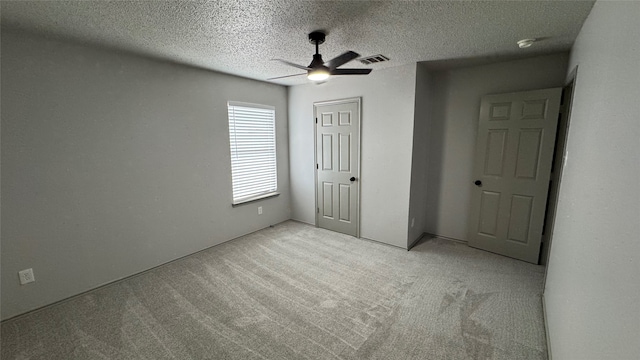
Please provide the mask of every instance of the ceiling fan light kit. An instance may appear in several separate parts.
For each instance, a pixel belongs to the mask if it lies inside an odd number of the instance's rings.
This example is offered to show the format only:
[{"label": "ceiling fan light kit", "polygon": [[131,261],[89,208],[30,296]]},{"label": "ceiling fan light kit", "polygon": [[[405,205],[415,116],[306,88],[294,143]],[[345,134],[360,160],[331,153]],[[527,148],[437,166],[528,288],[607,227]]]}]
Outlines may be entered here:
[{"label": "ceiling fan light kit", "polygon": [[323,66],[322,68],[318,68],[311,70],[308,71],[307,77],[309,80],[316,81],[322,81],[328,79],[330,75],[329,69]]},{"label": "ceiling fan light kit", "polygon": [[[332,75],[365,75],[370,73],[372,69],[338,69],[338,67],[361,56],[353,51],[348,51],[326,62],[324,62],[319,51],[319,45],[325,42],[326,34],[321,31],[314,31],[309,34],[309,41],[315,45],[316,50],[311,63],[307,66],[300,65],[281,59],[274,59],[287,65],[308,71],[306,72],[307,78],[312,81],[323,81],[327,79]],[[297,74],[271,78],[267,80],[271,80],[295,76],[303,75],[305,74]]]}]

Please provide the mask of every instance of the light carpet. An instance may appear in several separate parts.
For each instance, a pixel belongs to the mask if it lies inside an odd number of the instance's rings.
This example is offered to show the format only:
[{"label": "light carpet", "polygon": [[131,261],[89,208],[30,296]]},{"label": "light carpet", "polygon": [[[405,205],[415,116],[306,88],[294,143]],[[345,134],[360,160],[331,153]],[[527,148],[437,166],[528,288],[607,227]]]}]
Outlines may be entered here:
[{"label": "light carpet", "polygon": [[544,268],[471,248],[463,244],[439,239],[424,239],[409,251],[289,221],[215,247],[35,312],[1,323],[1,359],[403,359],[547,359],[541,300]]}]

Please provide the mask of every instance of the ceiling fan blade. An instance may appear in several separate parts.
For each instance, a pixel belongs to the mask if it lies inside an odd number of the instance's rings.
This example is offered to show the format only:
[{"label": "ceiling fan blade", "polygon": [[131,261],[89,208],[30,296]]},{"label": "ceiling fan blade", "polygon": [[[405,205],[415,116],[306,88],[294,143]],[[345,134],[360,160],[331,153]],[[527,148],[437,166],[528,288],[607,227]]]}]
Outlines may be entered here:
[{"label": "ceiling fan blade", "polygon": [[330,60],[325,63],[325,66],[329,67],[330,70],[333,70],[342,65],[346,63],[359,57],[359,54],[356,53],[352,51],[348,51]]},{"label": "ceiling fan blade", "polygon": [[283,76],[270,78],[266,79],[267,80],[272,80],[285,78],[297,76],[303,75],[307,75],[307,73],[304,73],[300,74],[296,74]]},{"label": "ceiling fan blade", "polygon": [[287,65],[295,67],[301,69],[306,70],[310,70],[310,68],[306,66],[296,64],[282,59],[271,59],[277,61],[278,61]]},{"label": "ceiling fan blade", "polygon": [[364,69],[357,68],[359,69],[335,69],[330,72],[331,75],[366,75],[370,73],[371,73],[372,69]]}]

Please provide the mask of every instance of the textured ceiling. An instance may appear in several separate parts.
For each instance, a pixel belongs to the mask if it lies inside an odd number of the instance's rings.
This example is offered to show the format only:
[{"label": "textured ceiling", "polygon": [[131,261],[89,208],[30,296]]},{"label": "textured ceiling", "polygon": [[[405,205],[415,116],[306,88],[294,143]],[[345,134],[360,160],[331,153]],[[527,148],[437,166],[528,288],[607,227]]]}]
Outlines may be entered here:
[{"label": "textured ceiling", "polygon": [[[186,1],[1,1],[1,19],[3,29],[18,29],[132,52],[260,80],[301,72],[295,69],[269,59],[280,58],[308,66],[315,49],[308,41],[307,33],[321,28],[327,32],[327,40],[319,49],[326,61],[348,50],[352,50],[364,56],[382,54],[390,58],[389,62],[369,66],[373,70],[423,61],[437,61],[455,59],[492,58],[530,56],[569,49],[593,5],[592,1],[319,1],[272,0],[268,1],[223,0],[206,2]],[[522,50],[517,47],[516,41],[524,38],[542,38],[533,47]],[[273,81],[285,85],[305,83],[307,78],[303,76]],[[354,60],[345,67],[365,67]]]}]

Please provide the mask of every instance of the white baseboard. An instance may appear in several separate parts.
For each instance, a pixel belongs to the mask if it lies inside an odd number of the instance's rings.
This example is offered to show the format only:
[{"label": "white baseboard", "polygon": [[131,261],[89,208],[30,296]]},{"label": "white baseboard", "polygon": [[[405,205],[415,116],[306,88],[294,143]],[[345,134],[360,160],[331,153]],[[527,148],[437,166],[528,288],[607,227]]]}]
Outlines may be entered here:
[{"label": "white baseboard", "polygon": [[547,358],[548,360],[552,360],[551,345],[549,334],[549,330],[547,316],[545,298],[543,293],[542,296],[542,305],[543,317],[544,325],[546,340],[547,354]]},{"label": "white baseboard", "polygon": [[310,225],[315,227],[316,225],[317,224],[307,222],[305,221],[300,220],[292,218],[290,219],[289,220],[300,223]]},{"label": "white baseboard", "polygon": [[415,245],[427,235],[426,233],[422,233],[419,237],[414,240],[407,248],[407,251],[411,250]]},{"label": "white baseboard", "polygon": [[434,234],[426,233],[424,235],[434,238],[438,238],[440,239],[452,241],[462,243],[466,245],[468,245],[468,241],[444,236]]}]

